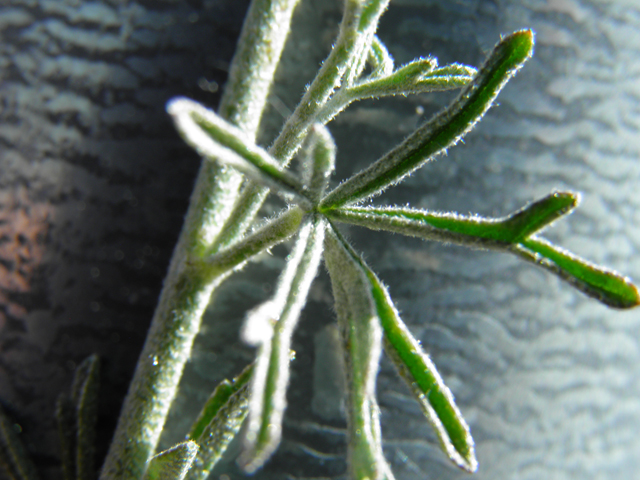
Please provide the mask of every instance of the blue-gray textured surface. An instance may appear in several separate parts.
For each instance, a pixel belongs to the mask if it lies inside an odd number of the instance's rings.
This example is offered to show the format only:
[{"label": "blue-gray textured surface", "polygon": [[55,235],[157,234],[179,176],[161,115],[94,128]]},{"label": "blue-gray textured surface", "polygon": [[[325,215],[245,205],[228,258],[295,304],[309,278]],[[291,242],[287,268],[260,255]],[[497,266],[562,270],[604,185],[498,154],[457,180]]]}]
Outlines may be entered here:
[{"label": "blue-gray textured surface", "polygon": [[[4,321],[0,342],[0,397],[23,427],[23,435],[47,479],[56,477],[55,432],[50,418],[57,393],[69,383],[68,364],[97,349],[106,358],[105,377],[110,394],[101,409],[103,443],[146,326],[197,163],[173,133],[162,109],[168,96],[183,93],[214,104],[218,99],[195,88],[201,78],[222,82],[245,2],[72,2],[40,0],[1,7],[2,63],[0,149],[2,234],[0,276]],[[379,32],[399,64],[430,53],[444,62],[459,61],[477,65],[502,34],[528,26],[538,32],[535,56],[502,93],[498,104],[463,144],[374,201],[500,216],[557,187],[583,192],[582,207],[547,233],[551,238],[583,256],[640,279],[639,152],[640,8],[634,1],[516,0],[393,0]],[[536,268],[502,255],[427,244],[402,237],[351,229],[347,232],[388,286],[407,322],[434,359],[471,426],[480,464],[476,479],[587,479],[632,478],[640,468],[638,431],[640,426],[640,314],[610,311]],[[283,446],[257,478],[340,477],[345,470],[339,377],[329,375],[340,362],[331,358],[334,344],[330,290],[324,273],[317,281],[295,342],[296,355]],[[265,298],[282,263],[277,254],[229,281],[219,295],[196,346],[164,443],[177,439],[217,381],[236,372],[251,359],[252,351],[236,342],[243,310]],[[339,179],[376,158],[452,97],[437,94],[364,103],[353,106],[331,126],[339,144]],[[445,461],[426,422],[388,363],[383,363],[378,385],[387,457],[399,479],[468,478]],[[277,129],[279,111],[291,109],[334,39],[340,1],[303,0],[294,34],[276,87],[269,129]],[[240,475],[230,460],[217,473]]]},{"label": "blue-gray textured surface", "polygon": [[248,1],[213,1],[200,2],[144,1],[8,0],[0,2],[0,318],[0,400],[22,429],[22,435],[44,478],[59,478],[59,448],[53,415],[57,395],[70,387],[73,367],[94,350],[103,359],[101,404],[99,410],[99,455],[103,455],[147,329],[188,200],[200,159],[178,138],[165,110],[166,101],[179,93],[216,102],[218,97],[202,90],[197,83],[211,86],[224,81]]}]

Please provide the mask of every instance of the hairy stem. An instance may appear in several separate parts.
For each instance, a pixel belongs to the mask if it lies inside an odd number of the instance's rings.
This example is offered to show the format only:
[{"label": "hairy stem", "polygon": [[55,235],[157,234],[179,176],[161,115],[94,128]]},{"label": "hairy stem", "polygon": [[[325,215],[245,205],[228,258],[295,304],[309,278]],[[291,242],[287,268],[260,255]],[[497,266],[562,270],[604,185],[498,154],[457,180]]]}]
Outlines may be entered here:
[{"label": "hairy stem", "polygon": [[[363,42],[362,28],[373,31],[377,25],[377,20],[388,4],[389,0],[375,0],[366,5],[360,0],[346,0],[339,36],[329,55],[293,113],[287,120],[282,130],[270,148],[269,153],[280,162],[281,166],[286,167],[302,144],[310,128],[317,120],[317,116],[341,83],[346,72],[358,53],[358,41]],[[243,191],[219,238],[214,244],[211,253],[215,253],[216,249],[230,245],[234,239],[243,234],[250,225],[268,193],[268,189],[250,181]]]},{"label": "hairy stem", "polygon": [[[128,393],[123,406],[117,428],[101,474],[101,480],[137,480],[142,477],[148,460],[153,454],[195,337],[200,327],[201,318],[216,284],[201,271],[190,264],[190,260],[202,256],[216,238],[230,213],[243,177],[231,169],[218,166],[211,162],[203,162],[179,240],[174,252],[161,296]],[[220,108],[221,116],[255,138],[268,93],[285,41],[292,14],[298,0],[254,0],[250,7],[232,65],[229,79]]]}]

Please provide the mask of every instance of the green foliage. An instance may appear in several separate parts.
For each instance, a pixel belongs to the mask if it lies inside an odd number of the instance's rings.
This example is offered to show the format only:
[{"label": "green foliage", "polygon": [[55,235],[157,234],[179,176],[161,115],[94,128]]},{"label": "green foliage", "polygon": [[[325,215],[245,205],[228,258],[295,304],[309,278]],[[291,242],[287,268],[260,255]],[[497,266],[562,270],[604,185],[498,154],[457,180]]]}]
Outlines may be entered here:
[{"label": "green foliage", "polygon": [[95,426],[97,419],[97,411],[99,380],[99,359],[93,355],[84,360],[76,369],[70,395],[64,394],[59,395],[56,413],[62,454],[64,480],[93,480],[95,476],[94,458]]},{"label": "green foliage", "polygon": [[208,425],[214,420],[228,403],[232,396],[243,390],[247,386],[253,372],[253,365],[250,365],[237,377],[233,381],[223,380],[216,388],[203,407],[198,417],[194,423],[188,435],[188,439],[198,442]]},{"label": "green foliage", "polygon": [[[472,473],[478,466],[470,429],[432,361],[402,321],[385,286],[338,230],[338,222],[475,248],[502,251],[516,255],[555,274],[588,295],[616,308],[632,308],[640,303],[639,291],[627,278],[574,256],[540,237],[542,230],[577,207],[578,194],[556,191],[506,217],[495,219],[397,207],[361,206],[357,204],[385,191],[459,142],[487,112],[501,90],[533,53],[534,32],[524,29],[502,38],[479,69],[456,63],[439,67],[436,58],[419,58],[397,69],[385,45],[374,33],[389,0],[345,0],[344,15],[334,48],[269,150],[256,145],[257,129],[297,0],[254,0],[250,8],[218,114],[186,98],[173,99],[166,107],[182,137],[203,156],[203,164],[154,318],[101,475],[101,480],[205,480],[248,417],[240,464],[249,474],[264,465],[279,444],[285,412],[292,336],[322,257],[329,271],[347,371],[348,474],[354,480],[390,480],[394,477],[385,461],[375,385],[383,347],[435,430],[445,454],[458,466]],[[187,440],[153,457],[158,440],[210,295],[222,281],[256,255],[295,236],[295,243],[272,299],[248,313],[242,335],[245,341],[260,348],[256,361],[231,382],[225,380],[214,390],[187,436]],[[353,102],[364,98],[432,92],[462,88],[457,98],[394,149],[329,192],[325,193],[335,160],[335,145],[326,124]],[[65,479],[90,480],[93,474],[93,433],[97,392],[97,360],[92,357],[79,366],[71,393],[59,397],[58,416]],[[22,480],[34,479],[33,469],[23,454],[12,426],[0,409],[1,463],[10,474]],[[281,213],[257,226],[254,219],[269,191],[280,196],[289,204]],[[299,176],[287,168],[297,152],[304,168]]]},{"label": "green foliage", "polygon": [[218,385],[205,404],[197,419],[194,423],[188,435],[188,439],[197,442],[198,450],[191,467],[186,476],[187,480],[205,480],[240,429],[248,413],[249,386],[254,370],[254,365],[249,365],[231,382],[224,380]]},{"label": "green foliage", "polygon": [[323,199],[320,206],[322,212],[347,204],[364,200],[398,182],[404,177],[459,141],[489,109],[497,95],[507,82],[531,55],[533,50],[533,33],[529,31],[520,31],[506,37],[498,44],[476,76],[462,91],[457,100],[417,130],[401,144],[369,167],[343,183]]},{"label": "green foliage", "polygon": [[433,212],[399,207],[376,208],[372,207],[345,207],[326,212],[329,218],[346,223],[418,237],[428,240],[435,240],[467,246],[471,248],[491,249],[515,254],[550,271],[583,292],[609,306],[622,309],[637,306],[639,301],[638,289],[625,277],[605,268],[594,265],[534,235],[577,206],[579,195],[569,192],[555,192],[502,219],[463,216],[458,214]]},{"label": "green foliage", "polygon": [[362,270],[353,260],[332,228],[327,234],[325,260],[330,274],[338,321],[345,350],[347,385],[348,459],[350,477],[354,479],[376,479],[388,476],[388,467],[383,455],[381,440],[377,433],[380,429],[377,402],[375,396],[375,385],[381,348],[382,332],[366,276]]},{"label": "green foliage", "polygon": [[38,478],[34,465],[26,454],[25,449],[20,439],[16,430],[16,426],[9,418],[0,405],[0,474],[5,478],[9,478],[19,480],[37,480]]},{"label": "green foliage", "polygon": [[[393,478],[382,452],[378,409],[375,397],[375,383],[382,343],[401,376],[405,379],[438,436],[443,450],[456,465],[472,473],[478,466],[470,430],[436,368],[400,318],[384,285],[336,229],[335,221],[477,248],[498,250],[516,254],[555,273],[585,293],[615,307],[626,308],[639,304],[638,290],[624,277],[571,255],[535,236],[542,230],[577,207],[578,195],[570,192],[555,192],[504,218],[492,219],[395,207],[352,206],[382,192],[461,140],[490,108],[502,88],[533,53],[533,33],[526,29],[502,38],[479,70],[455,64],[437,69],[435,59],[419,59],[393,71],[393,61],[381,41],[374,35],[369,43],[370,78],[360,80],[352,76],[353,68],[362,71],[360,64],[346,69],[344,83],[322,107],[312,106],[318,117],[327,121],[353,100],[369,97],[464,86],[457,100],[419,128],[396,148],[325,195],[328,174],[333,170],[334,145],[327,130],[321,125],[314,127],[301,157],[305,169],[300,180],[281,168],[283,159],[252,145],[241,145],[242,135],[217,115],[186,99],[173,100],[168,108],[184,138],[210,160],[234,166],[274,192],[296,204],[302,219],[299,236],[273,299],[249,314],[244,330],[245,340],[260,346],[249,405],[249,426],[239,463],[249,473],[264,465],[280,439],[288,373],[290,338],[316,270],[323,236],[325,261],[331,277],[336,312],[344,345],[347,373],[348,462],[351,479]],[[244,246],[253,235],[215,254],[209,264],[234,253],[244,259],[259,250]]]},{"label": "green foliage", "polygon": [[186,476],[192,464],[198,450],[197,444],[193,441],[189,440],[164,451],[150,459],[144,475],[141,480],[183,480]]},{"label": "green foliage", "polygon": [[325,221],[320,215],[311,215],[304,222],[286,268],[281,277],[273,299],[254,310],[248,317],[243,336],[248,343],[260,346],[252,386],[249,420],[245,444],[245,452],[238,461],[248,473],[258,469],[276,449],[280,441],[283,416],[286,405],[286,389],[288,384],[291,343],[291,338],[320,263],[325,226]]}]

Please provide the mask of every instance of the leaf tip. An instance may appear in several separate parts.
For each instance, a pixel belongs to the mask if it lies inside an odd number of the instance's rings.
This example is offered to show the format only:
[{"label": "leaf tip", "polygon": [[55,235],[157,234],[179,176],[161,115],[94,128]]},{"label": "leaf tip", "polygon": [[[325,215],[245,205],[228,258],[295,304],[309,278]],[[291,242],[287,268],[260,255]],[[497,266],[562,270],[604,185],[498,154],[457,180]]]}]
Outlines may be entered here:
[{"label": "leaf tip", "polygon": [[603,301],[608,305],[615,308],[626,310],[640,306],[640,292],[635,284],[627,277],[622,277],[620,280],[620,289],[619,294],[614,296],[611,301]]},{"label": "leaf tip", "polygon": [[475,473],[478,468],[478,462],[473,447],[466,457],[460,456],[457,463],[459,467],[468,473]]},{"label": "leaf tip", "polygon": [[554,198],[560,200],[568,207],[575,207],[580,203],[581,197],[578,192],[566,191],[554,191],[552,194]]},{"label": "leaf tip", "polygon": [[629,278],[609,269],[594,264],[577,256],[538,237],[533,236],[519,243],[524,249],[517,250],[524,258],[549,270],[587,295],[610,307],[618,309],[630,309],[640,305],[640,293],[637,286]]},{"label": "leaf tip", "polygon": [[194,103],[193,101],[184,97],[174,97],[168,101],[165,108],[168,114],[174,117],[186,111],[190,110]]},{"label": "leaf tip", "polygon": [[532,29],[525,29],[514,32],[503,39],[510,47],[511,52],[515,59],[520,59],[516,62],[521,63],[532,56],[535,42],[535,35]]}]

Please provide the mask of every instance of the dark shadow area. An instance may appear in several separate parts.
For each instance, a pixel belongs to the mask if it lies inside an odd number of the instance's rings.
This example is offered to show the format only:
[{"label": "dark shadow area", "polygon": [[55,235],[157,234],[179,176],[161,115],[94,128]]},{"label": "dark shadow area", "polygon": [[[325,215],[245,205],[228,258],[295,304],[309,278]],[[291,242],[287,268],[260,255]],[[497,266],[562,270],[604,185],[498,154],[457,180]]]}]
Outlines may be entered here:
[{"label": "dark shadow area", "polygon": [[0,58],[4,64],[0,76],[0,322],[0,400],[21,429],[21,436],[44,479],[59,478],[59,455],[54,413],[57,395],[70,388],[73,368],[89,354],[97,353],[102,361],[97,463],[102,462],[145,335],[183,218],[200,160],[179,138],[165,111],[166,100],[181,94],[216,107],[249,1],[211,1],[183,2],[95,2],[6,2],[0,9]]}]

